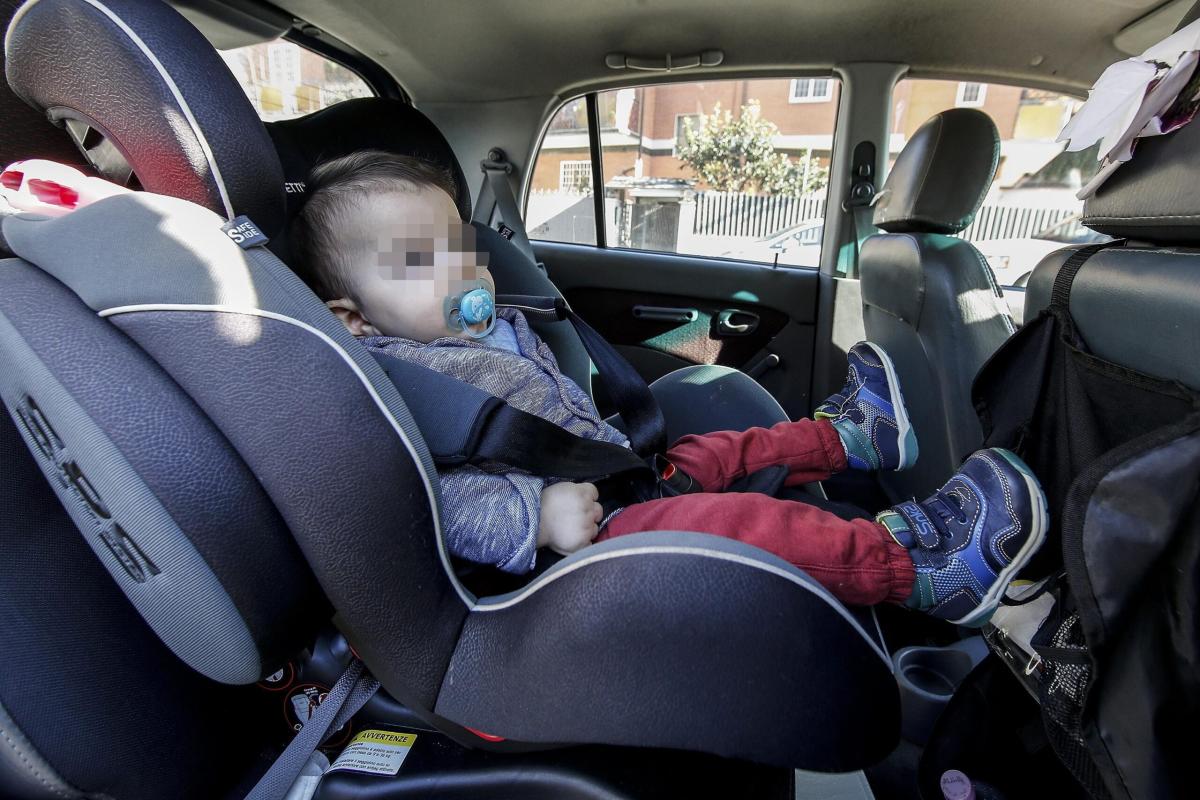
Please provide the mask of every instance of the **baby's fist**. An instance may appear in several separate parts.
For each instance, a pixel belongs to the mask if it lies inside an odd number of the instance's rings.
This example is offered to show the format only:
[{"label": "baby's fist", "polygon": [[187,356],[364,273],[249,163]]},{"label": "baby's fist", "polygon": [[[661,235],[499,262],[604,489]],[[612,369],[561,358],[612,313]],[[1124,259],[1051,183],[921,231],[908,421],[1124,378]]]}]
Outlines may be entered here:
[{"label": "baby's fist", "polygon": [[562,482],[545,487],[541,495],[540,523],[538,539],[538,547],[547,546],[560,554],[567,555],[581,549],[592,541],[598,534],[598,526],[603,517],[603,510],[598,502],[598,490],[594,484]]}]

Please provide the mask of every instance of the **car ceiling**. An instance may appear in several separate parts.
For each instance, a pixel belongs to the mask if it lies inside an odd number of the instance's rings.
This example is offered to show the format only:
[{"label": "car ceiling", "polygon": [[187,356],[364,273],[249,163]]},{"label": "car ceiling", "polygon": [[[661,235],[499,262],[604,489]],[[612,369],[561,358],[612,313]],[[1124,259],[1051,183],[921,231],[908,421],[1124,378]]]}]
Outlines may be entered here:
[{"label": "car ceiling", "polygon": [[343,40],[385,67],[418,102],[471,102],[575,94],[585,88],[661,79],[663,73],[615,71],[604,66],[609,52],[649,57],[678,56],[715,48],[725,51],[721,67],[676,72],[672,77],[692,79],[703,74],[765,74],[783,69],[827,69],[839,63],[869,61],[907,63],[915,74],[981,78],[1075,91],[1086,89],[1107,65],[1126,56],[1113,42],[1126,28],[1142,19],[1118,41],[1126,48],[1148,45],[1170,31],[1191,3],[1181,0],[835,0],[603,0],[599,2],[551,2],[547,0],[405,0],[273,0],[277,6]]}]

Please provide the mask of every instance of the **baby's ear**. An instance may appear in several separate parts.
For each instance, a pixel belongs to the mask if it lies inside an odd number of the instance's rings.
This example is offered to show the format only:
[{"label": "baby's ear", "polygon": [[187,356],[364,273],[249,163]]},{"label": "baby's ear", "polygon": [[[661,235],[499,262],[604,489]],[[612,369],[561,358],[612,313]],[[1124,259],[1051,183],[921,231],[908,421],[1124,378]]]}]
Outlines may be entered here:
[{"label": "baby's ear", "polygon": [[353,300],[346,298],[342,298],[334,300],[327,301],[326,305],[338,318],[342,322],[352,335],[357,336],[379,335],[378,331],[366,318]]}]

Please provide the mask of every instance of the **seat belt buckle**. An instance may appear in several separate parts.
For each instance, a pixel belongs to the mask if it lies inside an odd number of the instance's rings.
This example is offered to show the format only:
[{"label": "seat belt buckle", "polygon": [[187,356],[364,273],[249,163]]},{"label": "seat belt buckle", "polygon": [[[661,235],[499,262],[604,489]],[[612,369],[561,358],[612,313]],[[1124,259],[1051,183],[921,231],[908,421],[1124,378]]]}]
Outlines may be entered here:
[{"label": "seat belt buckle", "polygon": [[690,475],[660,454],[655,454],[652,459],[652,467],[656,476],[660,497],[671,497],[701,491],[701,488]]}]

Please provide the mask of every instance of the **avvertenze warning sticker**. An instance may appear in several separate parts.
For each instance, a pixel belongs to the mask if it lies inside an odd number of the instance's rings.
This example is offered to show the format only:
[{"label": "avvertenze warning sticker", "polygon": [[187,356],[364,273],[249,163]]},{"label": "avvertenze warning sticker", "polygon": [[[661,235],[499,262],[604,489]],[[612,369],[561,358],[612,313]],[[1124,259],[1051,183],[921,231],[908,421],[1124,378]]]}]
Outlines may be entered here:
[{"label": "avvertenze warning sticker", "polygon": [[396,775],[416,740],[417,736],[412,734],[373,729],[369,729],[360,732],[352,738],[350,742],[326,771],[349,770],[381,775]]}]

